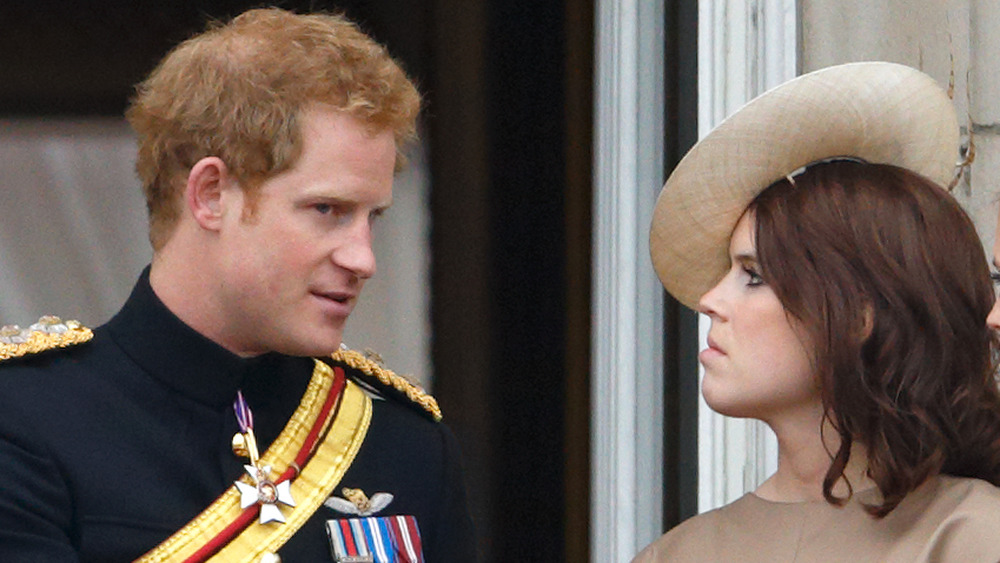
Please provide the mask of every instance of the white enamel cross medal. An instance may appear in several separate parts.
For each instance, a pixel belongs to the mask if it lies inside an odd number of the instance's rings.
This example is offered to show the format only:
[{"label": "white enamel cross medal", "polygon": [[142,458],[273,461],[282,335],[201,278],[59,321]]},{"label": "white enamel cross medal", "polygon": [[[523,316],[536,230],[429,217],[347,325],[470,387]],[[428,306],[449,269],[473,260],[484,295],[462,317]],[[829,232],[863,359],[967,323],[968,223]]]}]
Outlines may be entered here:
[{"label": "white enamel cross medal", "polygon": [[290,491],[291,482],[287,480],[277,484],[269,479],[270,465],[259,468],[254,465],[244,465],[246,472],[254,481],[256,485],[252,486],[240,481],[236,481],[235,485],[241,494],[240,503],[241,508],[245,509],[255,504],[260,504],[259,522],[263,524],[274,521],[281,523],[286,521],[278,505],[279,503],[292,507],[296,506]]},{"label": "white enamel cross medal", "polygon": [[260,466],[259,456],[253,429],[253,415],[240,391],[234,403],[234,408],[241,433],[234,437],[234,450],[249,457],[250,464],[243,467],[253,481],[253,486],[238,480],[234,483],[240,493],[240,508],[245,509],[258,503],[260,507],[259,522],[265,524],[272,521],[282,523],[286,521],[278,503],[291,507],[296,506],[290,491],[291,481],[286,480],[276,484],[270,477],[271,469],[269,465]]}]

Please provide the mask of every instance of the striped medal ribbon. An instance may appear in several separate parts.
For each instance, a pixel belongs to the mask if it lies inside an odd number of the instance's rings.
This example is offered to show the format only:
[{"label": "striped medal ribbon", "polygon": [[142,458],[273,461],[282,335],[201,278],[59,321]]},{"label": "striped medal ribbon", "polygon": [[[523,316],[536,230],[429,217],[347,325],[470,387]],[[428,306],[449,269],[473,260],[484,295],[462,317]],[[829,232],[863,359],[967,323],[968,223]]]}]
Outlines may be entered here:
[{"label": "striped medal ribbon", "polygon": [[338,563],[424,563],[419,528],[415,517],[407,515],[328,520],[326,524],[333,560]]}]

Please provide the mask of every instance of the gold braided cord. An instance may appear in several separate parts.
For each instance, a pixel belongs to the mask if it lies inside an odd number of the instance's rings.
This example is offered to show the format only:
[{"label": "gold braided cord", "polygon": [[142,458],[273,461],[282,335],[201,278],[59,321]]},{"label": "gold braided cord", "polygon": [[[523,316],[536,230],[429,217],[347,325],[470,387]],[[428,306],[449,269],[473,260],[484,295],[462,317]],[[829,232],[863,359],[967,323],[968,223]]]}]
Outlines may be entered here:
[{"label": "gold braided cord", "polygon": [[[257,560],[265,551],[275,551],[305,523],[339,483],[343,475],[351,464],[367,433],[371,414],[371,400],[355,385],[348,382],[335,415],[327,422],[329,430],[318,445],[315,454],[292,482],[291,490],[297,506],[281,508],[286,514],[286,524],[254,522],[210,560],[215,561]],[[233,485],[205,510],[183,528],[137,561],[145,563],[162,563],[185,560],[237,518],[244,511],[239,508],[240,493]],[[279,436],[261,457],[260,465],[271,465],[274,474],[281,474],[293,460],[316,421],[334,380],[332,369],[323,362],[316,361],[313,376],[299,406]],[[240,478],[249,484],[249,480],[245,475]]]},{"label": "gold braided cord", "polygon": [[435,421],[441,421],[442,414],[437,401],[420,387],[391,371],[382,367],[378,362],[374,361],[358,351],[345,349],[340,349],[331,356],[336,361],[341,362],[369,376],[374,377],[383,384],[392,387],[398,391],[402,392],[405,396],[431,414]]},{"label": "gold braided cord", "polygon": [[49,350],[67,347],[84,343],[93,339],[93,332],[89,329],[74,321],[66,321],[67,331],[60,333],[50,333],[39,331],[32,331],[25,342],[15,343],[0,343],[0,361],[39,353]]}]

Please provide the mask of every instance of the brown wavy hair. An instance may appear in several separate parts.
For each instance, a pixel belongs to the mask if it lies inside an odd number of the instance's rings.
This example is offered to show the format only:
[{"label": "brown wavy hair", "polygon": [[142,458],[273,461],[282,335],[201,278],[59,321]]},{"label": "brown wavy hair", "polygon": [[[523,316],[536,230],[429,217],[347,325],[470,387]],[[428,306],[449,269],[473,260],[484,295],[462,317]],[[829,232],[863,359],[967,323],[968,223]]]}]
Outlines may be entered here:
[{"label": "brown wavy hair", "polygon": [[[180,194],[189,169],[204,156],[217,156],[223,160],[252,200],[261,182],[293,166],[301,150],[300,113],[311,104],[322,103],[361,119],[375,130],[392,130],[399,152],[416,134],[415,123],[421,100],[415,86],[387,50],[360,31],[353,23],[338,15],[319,14],[301,15],[274,8],[247,11],[227,24],[212,23],[208,30],[187,40],[172,50],[139,86],[125,115],[138,135],[139,147],[136,167],[146,197],[153,249],[160,249],[171,233],[180,215]],[[404,159],[397,151],[397,169]]]},{"label": "brown wavy hair", "polygon": [[883,503],[866,507],[876,518],[886,515],[927,478],[939,474],[979,478],[1000,485],[1000,402],[994,361],[997,339],[984,323],[995,299],[983,247],[970,219],[950,195],[932,181],[900,167],[843,161],[813,165],[791,181],[781,180],[760,194],[749,207],[756,219],[756,248],[763,275],[789,314],[800,322],[814,346],[813,360],[819,377],[826,418],[842,439],[824,478],[823,491],[826,501],[840,505],[848,499],[833,496],[832,487],[842,477],[855,440],[868,448],[868,474],[881,491]]}]

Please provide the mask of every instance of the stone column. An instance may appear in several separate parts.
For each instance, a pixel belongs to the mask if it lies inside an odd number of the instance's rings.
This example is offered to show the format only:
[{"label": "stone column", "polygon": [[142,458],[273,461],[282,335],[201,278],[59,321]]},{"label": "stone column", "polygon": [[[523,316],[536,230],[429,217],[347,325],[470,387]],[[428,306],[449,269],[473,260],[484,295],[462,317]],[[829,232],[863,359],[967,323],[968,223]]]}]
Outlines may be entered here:
[{"label": "stone column", "polygon": [[997,212],[997,202],[1000,197],[1000,107],[1000,73],[998,69],[1000,53],[1000,5],[994,0],[971,0],[969,12],[970,42],[969,85],[969,111],[975,149],[975,160],[968,178],[969,202],[967,206],[985,243],[988,255],[992,256],[992,242],[996,228]]}]

